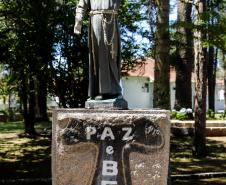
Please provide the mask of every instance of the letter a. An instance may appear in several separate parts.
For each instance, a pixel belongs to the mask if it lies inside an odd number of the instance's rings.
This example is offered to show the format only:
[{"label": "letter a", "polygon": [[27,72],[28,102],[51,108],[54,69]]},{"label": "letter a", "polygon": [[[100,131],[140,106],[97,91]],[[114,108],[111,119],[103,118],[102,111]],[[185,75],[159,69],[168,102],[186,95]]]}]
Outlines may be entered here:
[{"label": "letter a", "polygon": [[106,137],[110,137],[112,139],[110,140],[115,140],[115,138],[112,131],[110,127],[105,127],[101,136],[101,140],[105,140]]}]

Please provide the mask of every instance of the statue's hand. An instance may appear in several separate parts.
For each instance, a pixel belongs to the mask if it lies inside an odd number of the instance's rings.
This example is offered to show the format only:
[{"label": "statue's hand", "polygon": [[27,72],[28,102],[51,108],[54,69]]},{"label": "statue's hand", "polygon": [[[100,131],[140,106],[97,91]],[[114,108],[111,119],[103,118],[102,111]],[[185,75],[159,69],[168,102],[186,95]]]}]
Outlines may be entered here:
[{"label": "statue's hand", "polygon": [[77,34],[81,34],[81,30],[82,26],[81,23],[80,23],[76,21],[74,27],[74,33]]}]

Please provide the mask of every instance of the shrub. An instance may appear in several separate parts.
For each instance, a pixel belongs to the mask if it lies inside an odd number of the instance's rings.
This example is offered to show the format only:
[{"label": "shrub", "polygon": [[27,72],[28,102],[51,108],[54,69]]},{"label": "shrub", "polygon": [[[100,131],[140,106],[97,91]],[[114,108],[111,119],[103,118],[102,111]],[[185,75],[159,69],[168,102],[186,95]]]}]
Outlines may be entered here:
[{"label": "shrub", "polygon": [[181,120],[188,120],[189,118],[187,114],[188,113],[184,113],[178,112],[176,115],[176,119]]},{"label": "shrub", "polygon": [[207,114],[209,118],[215,118],[215,113],[212,109],[208,109]]},{"label": "shrub", "polygon": [[176,111],[172,111],[170,117],[172,119],[176,119],[177,113]]}]

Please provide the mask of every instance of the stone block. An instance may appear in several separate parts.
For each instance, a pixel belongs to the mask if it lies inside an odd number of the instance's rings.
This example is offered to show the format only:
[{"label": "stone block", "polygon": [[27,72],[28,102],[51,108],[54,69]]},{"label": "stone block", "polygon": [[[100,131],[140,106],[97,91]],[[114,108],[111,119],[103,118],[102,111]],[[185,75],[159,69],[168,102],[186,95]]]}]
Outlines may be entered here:
[{"label": "stone block", "polygon": [[85,108],[91,109],[95,109],[106,110],[106,109],[113,110],[124,110],[128,109],[128,104],[126,100],[122,97],[119,98],[103,100],[87,100],[85,103]]},{"label": "stone block", "polygon": [[53,112],[53,132],[52,155],[52,171],[53,185],[167,185],[169,157],[170,129],[169,112],[162,110],[109,110],[79,109],[60,109]]}]

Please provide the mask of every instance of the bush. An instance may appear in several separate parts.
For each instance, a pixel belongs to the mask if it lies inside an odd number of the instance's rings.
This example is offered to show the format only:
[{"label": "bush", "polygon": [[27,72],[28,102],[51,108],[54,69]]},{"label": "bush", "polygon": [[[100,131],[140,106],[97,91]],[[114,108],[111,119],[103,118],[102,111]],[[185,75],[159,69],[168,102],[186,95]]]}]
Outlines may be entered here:
[{"label": "bush", "polygon": [[187,114],[188,113],[184,113],[178,112],[176,115],[176,119],[181,120],[188,120],[189,118]]},{"label": "bush", "polygon": [[0,115],[2,112],[3,115],[8,116],[8,111],[6,110],[0,110]]},{"label": "bush", "polygon": [[176,119],[177,113],[178,112],[174,111],[172,112],[171,113],[170,118],[172,119]]},{"label": "bush", "polygon": [[171,112],[171,119],[184,120],[192,120],[194,119],[193,114],[193,113],[192,109],[188,108],[189,109],[183,108],[178,112],[174,110]]},{"label": "bush", "polygon": [[215,113],[212,109],[208,109],[207,114],[209,118],[215,118]]}]

